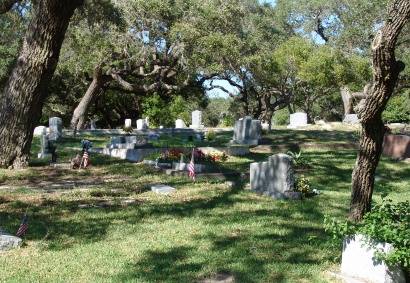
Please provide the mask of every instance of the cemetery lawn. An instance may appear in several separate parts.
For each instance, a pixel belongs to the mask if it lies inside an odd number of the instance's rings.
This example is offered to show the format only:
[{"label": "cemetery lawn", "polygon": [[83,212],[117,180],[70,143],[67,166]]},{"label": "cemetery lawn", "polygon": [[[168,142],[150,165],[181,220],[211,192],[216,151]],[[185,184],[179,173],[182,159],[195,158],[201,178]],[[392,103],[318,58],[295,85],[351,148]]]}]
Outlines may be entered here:
[{"label": "cemetery lawn", "polygon": [[[8,231],[16,232],[22,215],[26,210],[29,217],[29,228],[23,248],[0,254],[0,282],[196,282],[219,273],[228,273],[235,277],[236,282],[334,282],[328,271],[337,269],[340,258],[340,248],[330,245],[330,237],[323,229],[323,218],[327,215],[341,219],[346,217],[349,205],[351,172],[355,161],[354,132],[344,131],[332,132],[277,130],[264,138],[274,153],[300,148],[310,168],[297,171],[311,181],[312,187],[321,190],[321,195],[301,201],[276,201],[250,192],[246,181],[231,179],[227,182],[200,178],[194,183],[186,177],[171,177],[145,166],[97,155],[91,156],[93,166],[87,170],[70,170],[64,167],[52,168],[35,159],[29,169],[18,171],[0,170],[0,226]],[[382,194],[386,193],[395,201],[410,200],[410,167],[408,163],[382,158],[377,173],[374,201],[379,201]],[[222,167],[244,173],[249,172],[249,162],[265,160],[270,154],[256,151],[245,157],[231,157]],[[65,162],[76,153],[80,138],[67,138],[58,147],[60,161]],[[170,196],[156,195],[149,190],[149,184],[162,183],[175,187],[177,191]],[[88,137],[97,145],[107,142],[105,137]],[[37,139],[33,147],[33,154],[39,150]]]}]

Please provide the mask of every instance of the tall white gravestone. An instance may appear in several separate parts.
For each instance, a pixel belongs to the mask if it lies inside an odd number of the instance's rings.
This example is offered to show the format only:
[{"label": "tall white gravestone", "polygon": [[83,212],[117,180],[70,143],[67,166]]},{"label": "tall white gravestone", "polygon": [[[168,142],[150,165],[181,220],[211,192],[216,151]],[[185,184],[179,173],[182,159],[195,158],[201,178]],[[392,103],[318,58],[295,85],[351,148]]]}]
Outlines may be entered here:
[{"label": "tall white gravestone", "polygon": [[194,111],[193,111],[191,115],[192,115],[192,125],[191,123],[190,128],[199,129],[204,128],[204,125],[202,123],[202,111],[196,110]]},{"label": "tall white gravestone", "polygon": [[125,126],[127,128],[131,127],[132,123],[132,120],[130,119],[125,119],[124,127]]},{"label": "tall white gravestone", "polygon": [[144,130],[148,128],[148,126],[146,122],[146,119],[138,119],[136,122],[137,126],[137,130]]},{"label": "tall white gravestone", "polygon": [[261,122],[258,120],[253,120],[251,117],[247,116],[235,122],[233,141],[231,142],[239,144],[256,145],[257,145],[261,136]]},{"label": "tall white gravestone", "polygon": [[62,119],[58,117],[53,117],[49,118],[49,131],[50,131],[49,135],[49,139],[55,141],[62,137]]}]

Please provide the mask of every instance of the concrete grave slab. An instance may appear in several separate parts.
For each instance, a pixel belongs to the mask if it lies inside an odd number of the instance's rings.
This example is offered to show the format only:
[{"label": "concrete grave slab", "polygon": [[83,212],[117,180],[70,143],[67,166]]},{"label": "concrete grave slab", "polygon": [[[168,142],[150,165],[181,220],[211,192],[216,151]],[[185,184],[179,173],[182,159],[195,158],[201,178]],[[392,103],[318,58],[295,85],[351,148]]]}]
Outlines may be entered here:
[{"label": "concrete grave slab", "polygon": [[162,194],[167,195],[174,192],[176,189],[167,185],[161,184],[151,185],[151,191],[152,191],[158,194]]}]

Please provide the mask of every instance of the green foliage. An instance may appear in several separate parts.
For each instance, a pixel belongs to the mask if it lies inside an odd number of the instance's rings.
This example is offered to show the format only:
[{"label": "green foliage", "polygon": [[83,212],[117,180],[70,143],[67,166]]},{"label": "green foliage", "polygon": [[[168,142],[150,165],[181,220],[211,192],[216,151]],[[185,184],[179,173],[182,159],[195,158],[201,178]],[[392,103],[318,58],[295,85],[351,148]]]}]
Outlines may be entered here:
[{"label": "green foliage", "polygon": [[289,118],[290,116],[289,111],[287,108],[283,108],[285,109],[282,109],[275,111],[273,118],[273,121],[274,125],[280,125],[278,126],[288,125],[289,123]]},{"label": "green foliage", "polygon": [[308,167],[308,160],[304,157],[306,156],[302,155],[302,151],[301,150],[298,152],[288,151],[287,154],[292,157],[293,164],[298,168],[303,168]]},{"label": "green foliage", "polygon": [[398,264],[410,270],[410,242],[409,238],[410,232],[410,202],[408,201],[393,203],[390,199],[382,198],[382,202],[374,205],[371,211],[365,214],[361,223],[353,223],[346,221],[342,222],[327,218],[325,220],[325,229],[332,234],[333,239],[339,241],[345,237],[355,234],[362,234],[368,236],[370,245],[375,245],[374,241],[379,242],[386,242],[392,244],[394,248],[392,252],[386,253],[379,251],[374,255],[379,259],[384,260],[390,264]]},{"label": "green foliage", "polygon": [[162,125],[168,127],[173,127],[176,119],[182,119],[187,125],[191,120],[191,111],[198,107],[197,102],[190,99],[185,98],[179,95],[173,96],[171,100],[168,102],[159,95],[155,94],[144,98],[142,105],[143,113],[144,116],[149,117],[150,122],[153,126],[157,126]]},{"label": "green foliage", "polygon": [[394,123],[392,122],[402,123],[406,123],[410,122],[410,90],[400,95],[393,96],[388,102],[385,110],[382,115],[384,121],[388,123]]},{"label": "green foliage", "polygon": [[215,131],[212,130],[208,130],[205,135],[205,139],[208,141],[211,141],[215,140],[216,136],[216,135]]}]

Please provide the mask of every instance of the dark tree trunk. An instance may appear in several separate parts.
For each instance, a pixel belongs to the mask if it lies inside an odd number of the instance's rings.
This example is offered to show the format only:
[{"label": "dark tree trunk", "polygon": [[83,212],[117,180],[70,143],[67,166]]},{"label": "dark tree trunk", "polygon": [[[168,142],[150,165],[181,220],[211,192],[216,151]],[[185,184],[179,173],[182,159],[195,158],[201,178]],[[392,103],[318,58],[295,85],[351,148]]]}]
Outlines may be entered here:
[{"label": "dark tree trunk", "polygon": [[371,202],[374,185],[374,175],[381,155],[384,132],[384,126],[382,120],[381,115],[386,105],[394,90],[399,74],[404,68],[404,63],[395,60],[395,50],[397,39],[403,27],[410,17],[410,0],[395,0],[391,5],[385,26],[378,32],[372,44],[373,68],[373,87],[365,102],[364,107],[360,110],[358,114],[361,119],[362,127],[359,152],[357,158],[355,168],[352,175],[352,190],[350,212],[350,219],[354,221],[360,221],[363,217],[365,213],[371,209]]},{"label": "dark tree trunk", "polygon": [[94,71],[93,75],[93,79],[86,92],[78,105],[75,109],[71,121],[71,127],[73,130],[75,136],[76,131],[80,130],[84,127],[85,119],[86,119],[89,107],[94,99],[102,92],[102,88],[105,82],[104,76],[103,75],[101,66],[97,66]]},{"label": "dark tree trunk", "polygon": [[56,68],[62,43],[71,17],[74,11],[82,2],[81,0],[44,0],[34,2],[34,13],[26,32],[22,47],[16,65],[12,71],[4,89],[0,94],[0,167],[21,168],[27,166],[34,127],[38,124],[48,85]]}]

